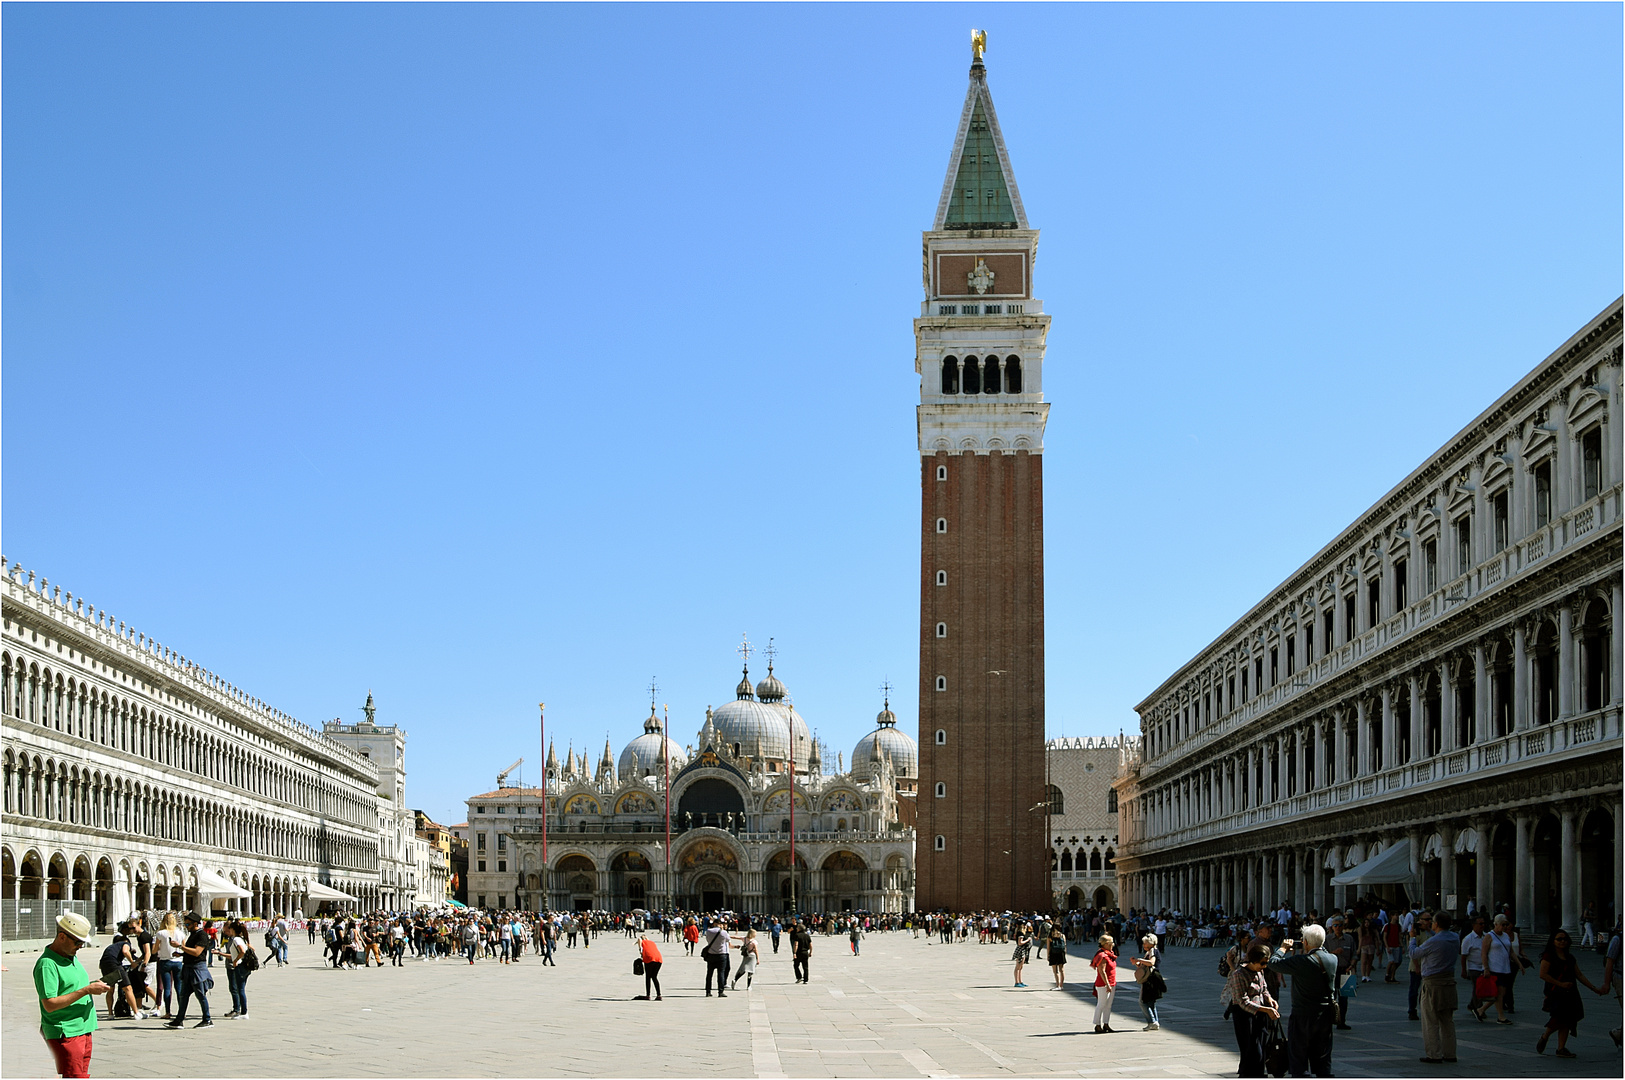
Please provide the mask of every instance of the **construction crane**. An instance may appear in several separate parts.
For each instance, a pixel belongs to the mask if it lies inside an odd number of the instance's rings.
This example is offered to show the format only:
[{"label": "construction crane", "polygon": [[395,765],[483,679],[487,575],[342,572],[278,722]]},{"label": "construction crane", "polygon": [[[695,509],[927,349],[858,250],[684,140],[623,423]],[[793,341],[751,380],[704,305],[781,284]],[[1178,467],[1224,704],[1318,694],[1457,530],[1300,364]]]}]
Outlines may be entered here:
[{"label": "construction crane", "polygon": [[521,757],[505,769],[498,773],[496,783],[498,788],[502,788],[507,786],[506,781],[509,775],[519,768],[523,763],[524,759]]}]

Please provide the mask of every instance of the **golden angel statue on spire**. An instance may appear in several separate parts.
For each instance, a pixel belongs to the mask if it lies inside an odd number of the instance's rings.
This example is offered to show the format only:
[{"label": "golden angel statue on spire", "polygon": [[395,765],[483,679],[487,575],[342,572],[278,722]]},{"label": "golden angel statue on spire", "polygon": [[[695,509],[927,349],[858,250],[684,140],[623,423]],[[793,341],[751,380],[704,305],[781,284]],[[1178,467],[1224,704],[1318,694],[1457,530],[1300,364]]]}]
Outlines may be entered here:
[{"label": "golden angel statue on spire", "polygon": [[972,38],[973,58],[979,62],[982,58],[986,48],[987,36],[985,30],[972,29]]}]

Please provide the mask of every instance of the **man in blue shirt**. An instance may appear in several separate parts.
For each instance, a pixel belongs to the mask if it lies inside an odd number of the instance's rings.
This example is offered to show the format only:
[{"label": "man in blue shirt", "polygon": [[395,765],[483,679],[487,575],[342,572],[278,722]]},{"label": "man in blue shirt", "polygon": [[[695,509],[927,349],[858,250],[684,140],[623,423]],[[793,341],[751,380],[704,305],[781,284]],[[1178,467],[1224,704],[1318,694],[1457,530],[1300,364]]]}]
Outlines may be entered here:
[{"label": "man in blue shirt", "polygon": [[1458,1005],[1454,972],[1461,955],[1459,935],[1450,930],[1450,917],[1441,911],[1433,916],[1434,935],[1423,942],[1412,946],[1412,959],[1419,962],[1421,980],[1420,1009],[1424,1046],[1421,1062],[1431,1064],[1457,1061],[1454,1015]]},{"label": "man in blue shirt", "polygon": [[771,935],[772,949],[775,954],[779,951],[781,935],[781,925],[779,920],[776,916],[772,921],[771,930]]}]

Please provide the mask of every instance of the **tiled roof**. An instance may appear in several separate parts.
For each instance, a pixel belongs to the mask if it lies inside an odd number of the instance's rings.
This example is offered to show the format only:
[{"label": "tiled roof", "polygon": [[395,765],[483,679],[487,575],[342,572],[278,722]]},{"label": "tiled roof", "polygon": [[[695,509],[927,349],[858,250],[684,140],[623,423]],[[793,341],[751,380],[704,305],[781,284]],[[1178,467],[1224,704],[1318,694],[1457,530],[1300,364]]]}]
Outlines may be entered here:
[{"label": "tiled roof", "polygon": [[508,787],[471,797],[471,799],[491,799],[521,797],[541,797],[544,789],[538,788],[522,788]]}]

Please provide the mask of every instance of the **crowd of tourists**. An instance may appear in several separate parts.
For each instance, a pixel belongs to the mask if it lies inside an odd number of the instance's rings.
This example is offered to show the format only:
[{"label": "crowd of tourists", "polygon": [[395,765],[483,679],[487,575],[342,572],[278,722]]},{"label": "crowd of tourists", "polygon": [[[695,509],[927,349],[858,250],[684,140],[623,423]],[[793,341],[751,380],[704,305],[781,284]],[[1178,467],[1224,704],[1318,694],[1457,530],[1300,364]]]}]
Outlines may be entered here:
[{"label": "crowd of tourists", "polygon": [[[1573,1058],[1569,1043],[1585,1013],[1581,988],[1620,999],[1620,927],[1599,935],[1592,912],[1584,922],[1584,947],[1606,940],[1607,960],[1600,985],[1580,970],[1569,933],[1559,930],[1531,956],[1506,911],[1471,914],[1458,924],[1449,914],[1417,907],[1397,908],[1374,898],[1326,916],[1283,907],[1264,913],[1085,910],[1066,912],[873,913],[845,912],[784,917],[723,912],[492,911],[461,907],[267,918],[252,927],[238,918],[206,919],[194,912],[138,913],[120,923],[106,945],[96,942],[87,919],[72,913],[58,918],[59,933],[34,967],[43,1032],[63,1076],[87,1076],[98,999],[108,1018],[165,1019],[171,1029],[185,1025],[195,999],[200,1027],[213,1027],[210,1000],[216,966],[224,969],[232,1006],[224,1019],[249,1019],[248,980],[262,966],[287,965],[290,935],[301,930],[327,967],[343,970],[420,962],[518,964],[529,953],[547,967],[560,949],[589,949],[606,936],[623,936],[633,944],[633,970],[644,977],[643,1001],[661,1001],[662,944],[706,961],[705,996],[725,998],[730,990],[751,989],[762,960],[788,946],[795,984],[807,984],[815,937],[839,938],[854,957],[868,934],[904,932],[933,944],[1010,946],[1013,989],[1025,990],[1030,966],[1048,964],[1052,990],[1066,991],[1069,958],[1085,969],[1083,996],[1092,998],[1095,1033],[1110,1034],[1120,978],[1132,982],[1145,1031],[1161,1030],[1158,1002],[1169,990],[1166,949],[1211,947],[1218,951],[1219,1007],[1234,1027],[1241,1077],[1331,1075],[1335,1031],[1352,1029],[1349,1016],[1364,983],[1406,984],[1409,1020],[1419,1023],[1423,1065],[1457,1062],[1455,1015],[1462,1007],[1479,1023],[1514,1028],[1520,978],[1535,978],[1545,1016],[1533,1050]],[[76,956],[89,946],[98,948],[100,978],[93,981]]]}]

